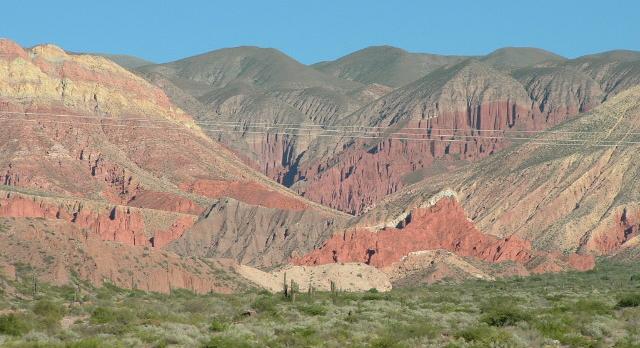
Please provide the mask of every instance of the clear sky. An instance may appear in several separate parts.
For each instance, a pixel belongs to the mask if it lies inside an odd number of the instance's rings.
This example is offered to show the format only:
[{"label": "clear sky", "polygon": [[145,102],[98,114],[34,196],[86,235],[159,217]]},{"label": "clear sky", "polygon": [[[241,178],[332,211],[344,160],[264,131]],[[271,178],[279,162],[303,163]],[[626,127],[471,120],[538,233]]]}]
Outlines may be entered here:
[{"label": "clear sky", "polygon": [[248,45],[277,48],[306,64],[333,59],[367,46],[386,44],[417,52],[473,55],[484,54],[503,46],[530,46],[542,48],[570,57],[614,49],[640,50],[640,0],[594,0],[495,0],[379,1],[375,0],[199,1],[137,1],[133,0],[53,1],[3,0],[0,23],[0,37],[6,37],[26,46],[42,43],[54,43],[70,51],[130,54],[157,62],[165,62],[225,47]]}]

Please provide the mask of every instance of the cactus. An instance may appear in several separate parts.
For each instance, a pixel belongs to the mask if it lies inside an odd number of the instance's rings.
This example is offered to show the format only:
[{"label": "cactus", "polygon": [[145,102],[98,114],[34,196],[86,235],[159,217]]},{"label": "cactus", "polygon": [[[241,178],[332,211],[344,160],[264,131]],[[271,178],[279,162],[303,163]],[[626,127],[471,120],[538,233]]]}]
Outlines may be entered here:
[{"label": "cactus", "polygon": [[295,302],[296,294],[299,290],[299,287],[297,283],[292,279],[291,280],[291,284],[290,288],[291,296],[291,301],[294,302]]},{"label": "cactus", "polygon": [[335,305],[338,295],[338,290],[336,284],[332,279],[330,282],[331,294],[332,301]]},{"label": "cactus", "polygon": [[34,270],[33,277],[33,298],[35,299],[37,295],[38,291],[37,275],[36,274]]},{"label": "cactus", "polygon": [[286,272],[284,273],[283,288],[283,293],[285,298],[289,296],[288,288],[287,277]]}]

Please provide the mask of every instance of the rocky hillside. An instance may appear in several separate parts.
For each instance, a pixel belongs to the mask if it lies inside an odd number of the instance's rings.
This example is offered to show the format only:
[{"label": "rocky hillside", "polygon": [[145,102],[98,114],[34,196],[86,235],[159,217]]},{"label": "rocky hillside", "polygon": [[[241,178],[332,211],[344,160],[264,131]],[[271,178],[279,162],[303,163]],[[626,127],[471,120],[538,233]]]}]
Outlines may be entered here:
[{"label": "rocky hillside", "polygon": [[419,278],[430,280],[445,278],[461,272],[480,278],[494,277],[501,274],[521,275],[570,269],[587,270],[594,266],[594,255],[622,260],[637,259],[640,249],[640,199],[635,188],[640,169],[634,159],[640,145],[636,139],[640,131],[640,85],[618,94],[586,114],[534,135],[530,139],[470,165],[444,174],[436,175],[404,188],[384,199],[354,222],[311,252],[293,260],[297,265],[317,265],[347,262],[360,262],[377,267],[387,273],[396,284],[408,284]]},{"label": "rocky hillside", "polygon": [[[385,94],[389,89],[384,86],[370,86],[333,77],[306,66],[276,50],[254,47],[238,47],[219,50],[165,64],[145,66],[138,69],[138,73],[163,88],[179,106],[193,114],[210,137],[234,149],[247,163],[281,183],[287,182],[290,170],[295,174],[295,161],[297,156],[305,151],[311,137],[305,131],[289,126],[329,124],[334,119],[354,111],[363,105]],[[273,124],[282,125],[277,127],[264,127]]]},{"label": "rocky hillside", "polygon": [[[248,212],[258,206],[266,211],[260,217],[268,219],[271,214],[283,218],[303,212],[313,216],[317,225],[327,228],[345,219],[344,215],[304,199],[245,165],[229,150],[207,137],[190,115],[174,105],[163,91],[107,59],[98,56],[70,54],[52,44],[25,49],[8,40],[0,40],[0,217],[15,219],[17,227],[32,219],[42,219],[61,226],[62,234],[55,234],[61,243],[91,243],[99,249],[99,244],[116,242],[134,250],[150,249],[160,259],[172,258],[180,261],[181,255],[160,251],[211,215],[218,199],[227,198],[243,203],[235,212],[246,216],[242,221],[224,220],[226,226],[254,238],[252,252],[257,255],[272,246],[295,242],[297,248],[306,251],[318,241],[300,238],[303,226],[291,226],[284,236],[265,242],[269,236],[279,233],[280,225],[262,225]],[[31,238],[35,246],[47,243],[40,238],[48,238],[41,225]],[[176,282],[169,285],[148,285],[147,289],[166,289],[170,286],[185,287],[187,283]],[[83,276],[91,274],[73,269],[74,264],[63,263],[60,267]],[[17,248],[3,248],[5,256],[11,258],[22,252]],[[112,272],[120,272],[124,264],[116,263]],[[24,239],[19,228],[11,238]],[[210,284],[197,287],[199,291],[210,291]],[[149,281],[156,276],[148,274],[139,281]],[[316,227],[317,237],[325,233],[322,227]],[[231,258],[240,259],[240,254],[229,254]],[[110,265],[100,265],[108,272]],[[42,275],[51,270],[43,268]]]},{"label": "rocky hillside", "polygon": [[550,64],[561,63],[567,59],[563,57],[551,52],[536,48],[524,47],[504,47],[506,48],[501,48],[481,58],[482,61],[498,69],[514,69],[534,66],[547,63]]},{"label": "rocky hillside", "polygon": [[477,60],[471,59],[453,66],[439,69],[413,83],[395,90],[335,123],[332,127],[358,126],[357,131],[336,139],[317,138],[298,162],[293,188],[311,199],[344,211],[360,214],[386,195],[419,180],[483,158],[511,145],[526,140],[528,135],[546,129],[594,108],[626,88],[640,83],[639,60],[633,60],[633,56],[612,54],[571,60],[545,60],[538,65],[519,68],[488,65],[489,59]]},{"label": "rocky hillside", "polygon": [[[359,262],[382,269],[395,281],[422,273],[430,273],[431,282],[440,280],[444,278],[460,276],[491,279],[495,276],[508,275],[527,275],[533,273],[555,272],[574,269],[582,271],[592,269],[596,263],[592,255],[564,254],[554,246],[543,249],[534,248],[531,241],[514,234],[500,237],[482,233],[468,217],[453,193],[444,194],[440,193],[400,214],[385,221],[379,221],[375,224],[357,224],[335,234],[320,247],[302,257],[294,259],[294,263],[300,265],[313,265],[334,264],[348,262]],[[500,271],[495,267],[490,265],[499,265]]]},{"label": "rocky hillside", "polygon": [[500,238],[518,237],[532,241],[532,247],[539,249],[557,249],[567,252],[575,251],[599,255],[632,254],[629,249],[637,248],[639,200],[635,186],[640,169],[634,159],[638,149],[637,135],[640,122],[640,87],[635,87],[611,97],[608,101],[586,114],[535,136],[533,140],[499,153],[475,164],[445,175],[436,176],[408,187],[378,204],[361,222],[365,226],[392,219],[419,205],[438,191],[445,189],[455,192],[469,218],[482,231]]},{"label": "rocky hillside", "polygon": [[[410,284],[415,279],[432,282],[451,277],[492,279],[497,276],[593,268],[593,254],[613,254],[637,244],[639,206],[633,195],[634,164],[629,159],[637,112],[638,89],[622,90],[637,83],[637,60],[628,52],[566,60],[535,50],[505,50],[483,58],[428,57],[424,76],[402,86],[385,87],[382,80],[359,81],[352,75],[330,74],[299,63],[274,50],[245,47],[223,50],[163,65],[147,65],[137,70],[141,77],[101,56],[71,54],[51,44],[25,49],[8,40],[0,40],[0,243],[6,252],[0,258],[2,269],[30,263],[44,280],[60,283],[82,280],[157,291],[185,288],[199,292],[236,290],[250,285],[241,276],[270,289],[287,270],[301,281],[326,283],[342,274],[341,286],[362,290],[379,280],[384,291],[393,284]],[[389,62],[389,78],[416,66],[417,56],[378,61],[376,50],[341,61],[346,66],[356,61]],[[357,219],[330,207],[360,215]],[[270,178],[291,186],[291,191]],[[55,253],[63,249],[66,259]]]},{"label": "rocky hillside", "polygon": [[373,46],[355,52],[333,61],[323,62],[312,65],[316,69],[330,75],[348,80],[356,81],[365,84],[379,84],[395,88],[403,86],[416,80],[441,67],[461,62],[466,57],[447,56],[408,52],[399,48],[388,46]]},{"label": "rocky hillside", "polygon": [[142,67],[138,72],[165,90],[176,103],[196,116],[196,121],[210,137],[223,143],[254,168],[312,200],[352,214],[360,214],[387,195],[424,178],[446,172],[483,158],[522,140],[528,133],[546,129],[597,106],[621,91],[640,82],[639,60],[636,52],[616,51],[568,60],[550,52],[533,48],[503,48],[482,57],[453,57],[411,53],[392,47],[369,47],[331,62],[323,62],[307,67],[275,50],[246,47],[221,50],[167,64]]}]

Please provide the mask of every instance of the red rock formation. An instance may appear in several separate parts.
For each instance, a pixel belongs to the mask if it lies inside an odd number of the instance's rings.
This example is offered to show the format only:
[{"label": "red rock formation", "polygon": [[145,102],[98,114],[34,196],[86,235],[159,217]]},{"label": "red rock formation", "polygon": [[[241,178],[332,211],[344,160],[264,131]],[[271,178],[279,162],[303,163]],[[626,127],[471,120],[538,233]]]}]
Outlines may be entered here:
[{"label": "red rock formation", "polygon": [[259,205],[264,207],[297,211],[303,210],[308,207],[303,201],[292,196],[286,196],[283,194],[267,188],[259,183],[244,181],[222,181],[201,179],[193,182],[180,185],[181,189],[211,198],[229,197],[254,205]]},{"label": "red rock formation", "polygon": [[611,254],[618,249],[626,242],[639,234],[640,222],[638,218],[640,215],[640,210],[625,207],[619,212],[613,215],[615,219],[612,224],[607,228],[596,230],[593,235],[586,244],[587,250],[606,255]]},{"label": "red rock formation", "polygon": [[[320,248],[292,262],[299,265],[311,265],[338,262],[363,262],[378,267],[390,266],[412,251],[443,249],[451,251],[460,256],[467,256],[490,262],[512,261],[525,264],[537,257],[553,259],[565,259],[562,255],[545,253],[533,250],[530,242],[514,236],[503,239],[481,233],[466,217],[464,211],[454,199],[444,198],[432,207],[413,210],[409,216],[410,222],[403,228],[389,228],[376,232],[364,229],[351,230],[335,235]],[[593,265],[593,256],[575,256],[568,259],[572,266],[582,269]]]},{"label": "red rock formation", "polygon": [[20,57],[24,59],[28,59],[28,55],[26,51],[16,43],[12,41],[8,40],[4,40],[0,39],[0,59],[4,59],[11,60]]},{"label": "red rock formation", "polygon": [[194,224],[195,220],[192,216],[184,216],[179,218],[167,229],[156,232],[154,236],[150,239],[150,243],[152,247],[158,248],[162,248],[164,247],[173,241],[179,238]]},{"label": "red rock formation", "polygon": [[142,191],[131,198],[127,203],[128,206],[169,211],[187,214],[198,215],[203,212],[203,208],[195,203],[191,200],[178,195],[164,192]]},{"label": "red rock formation", "polygon": [[[509,131],[535,131],[547,129],[600,104],[605,97],[597,82],[584,74],[570,68],[529,69],[510,76],[477,63],[470,63],[450,70],[452,74],[442,79],[443,72],[426,77],[391,93],[347,117],[341,126],[363,126],[394,127],[393,131],[386,128],[382,141],[356,139],[338,140],[338,145],[330,144],[316,158],[304,159],[293,181],[300,181],[294,188],[310,199],[341,210],[357,214],[376,203],[384,196],[397,191],[402,187],[439,172],[446,171],[466,162],[484,158],[515,143],[524,142],[532,133],[514,133]],[[386,137],[421,138],[425,140],[391,140]]]},{"label": "red rock formation", "polygon": [[61,219],[78,224],[81,228],[85,228],[92,234],[97,235],[100,239],[119,242],[130,245],[147,245],[148,241],[144,233],[144,219],[140,213],[123,207],[114,207],[109,210],[93,211],[88,208],[84,208],[82,202],[77,202],[73,206],[65,205],[56,205],[43,201],[18,195],[7,194],[0,202],[0,217],[34,217],[48,219]]},{"label": "red rock formation", "polygon": [[73,272],[79,278],[99,287],[106,283],[125,288],[166,293],[179,288],[188,289],[197,293],[222,292],[228,293],[237,290],[242,281],[235,274],[235,263],[227,260],[205,260],[188,257],[182,257],[167,251],[132,246],[101,240],[97,235],[88,235],[76,224],[61,220],[27,219],[4,219],[5,231],[0,237],[0,274],[4,273],[7,278],[19,279],[24,276],[11,265],[19,263],[28,264],[36,271],[40,281],[60,285],[71,284]]},{"label": "red rock formation", "polygon": [[576,254],[571,254],[566,257],[566,261],[575,269],[579,271],[585,271],[593,269],[595,266],[595,259],[592,255]]},{"label": "red rock formation", "polygon": [[106,241],[113,241],[129,245],[162,247],[181,236],[195,222],[195,217],[190,215],[177,218],[168,230],[150,231],[151,238],[147,237],[149,232],[145,227],[144,218],[140,210],[123,206],[107,207],[92,207],[90,202],[77,201],[72,203],[63,203],[55,204],[54,202],[18,194],[7,193],[0,201],[0,217],[31,218],[41,218],[49,220],[61,220],[73,223],[87,232],[87,238],[93,236]]},{"label": "red rock formation", "polygon": [[269,177],[280,183],[285,183],[286,179],[287,168],[293,164],[295,158],[291,158],[293,155],[293,148],[295,144],[292,136],[276,134],[265,134],[264,137],[259,137],[250,143],[252,152],[259,154],[259,158],[256,162],[255,167]]},{"label": "red rock formation", "polygon": [[[361,140],[328,162],[320,165],[314,164],[301,168],[298,177],[306,177],[306,185],[299,190],[305,197],[341,210],[359,214],[368,206],[372,205],[383,197],[398,190],[407,184],[418,180],[427,175],[435,160],[445,161],[443,167],[454,167],[462,161],[474,161],[488,156],[510,145],[510,139],[499,138],[505,133],[495,132],[480,132],[476,129],[509,130],[516,122],[521,129],[543,129],[549,126],[539,118],[527,117],[530,113],[528,108],[509,101],[500,101],[480,105],[476,108],[446,113],[442,112],[436,118],[428,119],[415,118],[388,135],[394,137],[425,139],[418,141],[411,141],[392,139],[386,139],[377,144]],[[410,173],[415,173],[416,179],[410,179]],[[456,139],[450,142],[444,140]],[[426,131],[431,128],[436,130]]]}]

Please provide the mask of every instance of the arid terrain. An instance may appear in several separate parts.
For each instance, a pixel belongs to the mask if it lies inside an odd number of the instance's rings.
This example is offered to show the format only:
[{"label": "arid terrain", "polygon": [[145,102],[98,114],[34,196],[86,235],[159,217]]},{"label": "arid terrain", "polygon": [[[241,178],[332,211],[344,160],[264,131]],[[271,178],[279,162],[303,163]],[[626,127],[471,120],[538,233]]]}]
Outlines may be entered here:
[{"label": "arid terrain", "polygon": [[[612,51],[568,59],[542,49],[507,47],[482,56],[448,56],[408,52],[391,46],[369,47],[335,60],[305,65],[275,49],[249,46],[222,49],[158,65],[132,56],[73,53],[50,43],[26,48],[7,38],[0,43],[0,345],[77,347],[94,346],[338,346],[471,346],[602,346],[633,347],[638,341],[640,233],[639,163],[640,136],[640,52]],[[163,301],[177,309],[168,313]]]}]

